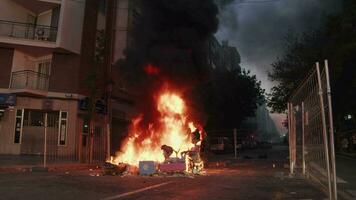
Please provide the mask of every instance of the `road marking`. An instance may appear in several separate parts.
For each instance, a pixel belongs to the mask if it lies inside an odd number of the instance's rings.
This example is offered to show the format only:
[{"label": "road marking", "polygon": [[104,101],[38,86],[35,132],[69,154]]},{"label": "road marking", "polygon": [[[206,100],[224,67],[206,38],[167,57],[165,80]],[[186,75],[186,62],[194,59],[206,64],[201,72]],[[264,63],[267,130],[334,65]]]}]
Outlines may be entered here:
[{"label": "road marking", "polygon": [[348,183],[348,182],[341,178],[337,176],[337,183],[344,183],[342,184]]},{"label": "road marking", "polygon": [[103,200],[112,200],[117,199],[131,195],[142,192],[148,190],[156,188],[172,183],[174,181],[171,181],[163,183],[150,186],[136,190],[113,196],[102,199]]}]

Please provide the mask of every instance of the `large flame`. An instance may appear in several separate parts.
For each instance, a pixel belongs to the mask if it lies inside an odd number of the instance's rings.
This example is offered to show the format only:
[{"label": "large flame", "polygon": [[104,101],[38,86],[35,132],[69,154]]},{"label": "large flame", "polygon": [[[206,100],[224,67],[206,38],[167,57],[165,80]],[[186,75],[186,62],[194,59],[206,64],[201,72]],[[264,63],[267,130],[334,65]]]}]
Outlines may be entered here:
[{"label": "large flame", "polygon": [[161,145],[167,145],[172,147],[177,152],[171,155],[173,157],[179,157],[180,152],[190,150],[194,145],[191,141],[191,134],[196,128],[193,122],[187,120],[187,108],[185,103],[181,96],[174,92],[166,91],[158,96],[157,103],[157,109],[160,114],[158,122],[149,124],[148,127],[143,127],[141,121],[142,123],[143,116],[142,115],[134,119],[132,122],[128,138],[124,142],[120,151],[115,158],[112,158],[111,162],[115,164],[122,163],[138,166],[139,161],[147,161],[147,160],[159,162],[163,162],[165,159],[161,149]]}]

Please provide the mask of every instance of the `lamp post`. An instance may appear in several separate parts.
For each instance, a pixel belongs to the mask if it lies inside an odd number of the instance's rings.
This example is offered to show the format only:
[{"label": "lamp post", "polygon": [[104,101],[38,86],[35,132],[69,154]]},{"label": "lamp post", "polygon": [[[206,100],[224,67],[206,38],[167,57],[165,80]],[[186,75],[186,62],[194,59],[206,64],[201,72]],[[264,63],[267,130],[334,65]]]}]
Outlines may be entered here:
[{"label": "lamp post", "polygon": [[113,82],[110,80],[107,85],[107,87],[106,94],[107,92],[106,105],[107,109],[105,117],[105,121],[107,133],[106,146],[106,160],[110,160],[111,154],[111,132],[112,120],[111,116],[112,112],[111,105],[111,98],[112,94]]}]

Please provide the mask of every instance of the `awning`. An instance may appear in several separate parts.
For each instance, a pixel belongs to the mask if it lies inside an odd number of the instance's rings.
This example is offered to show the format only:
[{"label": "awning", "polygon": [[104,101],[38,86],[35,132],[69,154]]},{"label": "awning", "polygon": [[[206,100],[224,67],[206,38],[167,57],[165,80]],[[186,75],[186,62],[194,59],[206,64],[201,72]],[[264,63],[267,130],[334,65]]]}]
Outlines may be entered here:
[{"label": "awning", "polygon": [[0,107],[2,107],[15,106],[16,104],[16,95],[14,94],[0,93]]}]

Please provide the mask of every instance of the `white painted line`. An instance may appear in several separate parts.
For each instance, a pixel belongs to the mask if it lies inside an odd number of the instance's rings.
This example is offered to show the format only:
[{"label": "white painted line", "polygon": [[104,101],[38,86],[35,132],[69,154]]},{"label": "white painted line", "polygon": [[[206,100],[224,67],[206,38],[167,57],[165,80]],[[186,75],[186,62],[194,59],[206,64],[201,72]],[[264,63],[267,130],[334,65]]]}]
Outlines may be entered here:
[{"label": "white painted line", "polygon": [[337,177],[337,183],[344,183],[342,184],[349,183],[343,179],[339,177]]},{"label": "white painted line", "polygon": [[136,190],[113,196],[102,199],[103,200],[112,200],[117,199],[131,195],[142,192],[148,190],[156,188],[172,183],[172,181],[168,182],[163,183],[150,186]]}]

